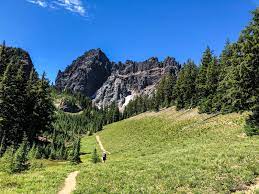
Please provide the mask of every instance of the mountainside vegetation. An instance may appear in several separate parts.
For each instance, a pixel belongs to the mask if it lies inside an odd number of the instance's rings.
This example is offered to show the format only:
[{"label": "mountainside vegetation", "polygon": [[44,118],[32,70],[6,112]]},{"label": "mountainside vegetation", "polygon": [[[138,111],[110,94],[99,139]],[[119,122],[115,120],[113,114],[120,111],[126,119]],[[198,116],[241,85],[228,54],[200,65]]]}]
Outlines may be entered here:
[{"label": "mountainside vegetation", "polygon": [[[253,19],[241,33],[239,39],[235,42],[226,41],[226,45],[220,56],[216,56],[211,48],[207,47],[202,56],[199,66],[190,59],[181,66],[171,57],[160,63],[156,57],[140,63],[130,61],[119,65],[121,72],[115,76],[110,75],[116,68],[100,50],[92,50],[73,63],[84,63],[85,57],[92,62],[86,66],[92,75],[100,69],[102,78],[99,84],[86,88],[75,88],[72,82],[78,78],[71,76],[70,89],[66,86],[66,78],[76,66],[70,67],[64,72],[59,72],[59,87],[51,86],[44,72],[41,76],[37,73],[27,52],[21,49],[6,46],[5,41],[0,47],[0,193],[29,192],[44,192],[57,193],[65,175],[73,170],[80,170],[77,187],[75,193],[223,193],[229,193],[245,189],[259,174],[259,61],[259,7],[253,13]],[[104,86],[99,92],[100,102],[104,102],[102,93],[107,91],[108,99],[107,106],[99,106],[98,102],[84,95],[92,96],[107,77],[110,88]],[[104,150],[97,145],[94,134],[98,134],[109,153],[107,163],[101,165],[100,155]],[[134,96],[131,92],[131,83],[134,87],[141,82],[140,95]],[[96,82],[96,76],[82,78],[79,71],[77,76],[92,83]],[[148,90],[148,86],[154,86],[159,79],[155,90]],[[122,106],[112,99],[119,99]],[[152,76],[144,77],[152,71]],[[126,102],[127,96],[133,99]],[[127,76],[128,71],[133,78]],[[120,86],[127,83],[127,87]]]},{"label": "mountainside vegetation", "polygon": [[[258,136],[248,137],[243,134],[243,126],[248,114],[247,112],[242,114],[233,113],[224,115],[208,114],[199,114],[197,109],[176,111],[174,107],[155,112],[149,112],[141,114],[132,118],[105,126],[103,131],[97,133],[100,137],[105,149],[111,153],[107,155],[108,158],[105,164],[92,163],[92,156],[88,154],[81,157],[83,162],[77,180],[78,184],[74,193],[185,193],[229,193],[246,189],[246,185],[252,184],[254,179],[259,175],[259,165],[258,161],[259,151],[259,141]],[[81,148],[84,153],[92,152],[96,147],[99,155],[102,153],[96,141],[94,136],[82,138]]]},{"label": "mountainside vegetation", "polygon": [[[259,88],[259,48],[258,44],[259,38],[259,8],[253,12],[253,18],[249,25],[242,31],[237,42],[233,43],[227,41],[226,45],[219,58],[213,54],[213,52],[208,46],[204,52],[200,64],[198,68],[193,61],[189,60],[183,66],[180,71],[176,80],[169,74],[164,77],[158,85],[155,93],[150,98],[151,103],[147,106],[148,99],[144,100],[142,104],[138,102],[141,97],[132,101],[126,109],[127,117],[149,110],[157,109],[174,105],[179,109],[186,109],[198,107],[200,113],[228,113],[235,112],[252,111],[252,115],[247,120],[245,128],[247,135],[259,135]],[[137,109],[133,104],[138,104]]]}]

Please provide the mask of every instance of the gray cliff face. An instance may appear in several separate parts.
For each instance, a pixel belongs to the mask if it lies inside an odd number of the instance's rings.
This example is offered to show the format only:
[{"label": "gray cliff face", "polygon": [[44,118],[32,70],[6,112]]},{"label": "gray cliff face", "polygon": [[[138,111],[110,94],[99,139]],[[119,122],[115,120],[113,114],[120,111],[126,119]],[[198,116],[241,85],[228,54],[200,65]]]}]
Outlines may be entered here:
[{"label": "gray cliff face", "polygon": [[174,58],[167,57],[163,62],[159,62],[158,59],[153,57],[143,62],[126,61],[125,64],[121,63],[115,64],[113,66],[111,75],[103,85],[96,93],[96,96],[93,102],[99,107],[110,105],[114,100],[119,106],[122,110],[128,103],[128,102],[136,96],[145,94],[146,95],[150,95],[155,89],[156,84],[158,83],[165,74],[170,73],[175,77],[180,69],[180,64],[176,62]]},{"label": "gray cliff face", "polygon": [[99,107],[104,107],[109,105],[113,102],[116,102],[120,108],[124,108],[131,99],[134,99],[135,96],[145,94],[149,95],[154,91],[157,84],[165,74],[170,73],[175,77],[180,69],[180,65],[174,58],[168,57],[163,61],[160,61],[154,57],[142,62],[136,62],[128,60],[124,63],[111,63],[105,55],[100,49],[92,50],[86,53],[75,61],[63,72],[59,72],[56,81],[56,87],[61,90],[69,90],[73,92],[79,92],[93,98],[93,102]]},{"label": "gray cliff face", "polygon": [[59,71],[56,80],[56,88],[62,91],[66,90],[70,91],[74,93],[81,93],[87,96],[92,97],[95,93],[103,84],[111,74],[111,64],[109,60],[103,52],[99,49],[95,49],[87,52],[76,60],[69,66],[65,70],[64,72]]}]

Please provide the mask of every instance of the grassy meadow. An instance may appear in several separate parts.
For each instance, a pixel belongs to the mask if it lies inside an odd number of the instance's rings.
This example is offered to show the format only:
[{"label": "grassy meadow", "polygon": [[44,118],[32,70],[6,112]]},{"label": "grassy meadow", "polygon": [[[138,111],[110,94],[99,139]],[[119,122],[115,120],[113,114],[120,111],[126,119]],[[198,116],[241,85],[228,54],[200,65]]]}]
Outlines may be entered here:
[{"label": "grassy meadow", "polygon": [[243,190],[245,186],[251,184],[259,174],[259,136],[247,137],[243,134],[243,126],[247,113],[243,114],[214,115],[198,114],[196,109],[176,112],[174,108],[169,108],[156,113],[146,113],[106,126],[103,131],[98,133],[106,150],[111,152],[106,163],[92,164],[90,155],[96,146],[100,156],[102,154],[95,140],[95,136],[85,137],[81,140],[82,163],[78,165],[72,165],[67,162],[41,161],[43,167],[30,170],[20,174],[12,175],[0,173],[0,193],[43,193],[54,194],[62,188],[65,179],[69,173],[76,170],[80,171],[77,179],[76,194],[82,193],[229,193],[239,190]]},{"label": "grassy meadow", "polygon": [[[243,125],[246,114],[210,115],[202,114],[198,114],[197,110],[175,111],[173,107],[157,113],[147,113],[116,123],[106,126],[104,131],[100,132],[99,135],[104,146],[112,154],[108,156],[108,162],[104,164],[91,164],[89,155],[82,156],[84,163],[77,180],[77,188],[75,193],[230,193],[235,191],[244,189],[246,184],[251,184],[255,178],[259,175],[259,138],[255,136],[250,138],[244,136],[243,131]],[[85,137],[82,142],[82,149],[88,152],[92,150],[94,146],[98,147],[95,142],[94,137]]]}]

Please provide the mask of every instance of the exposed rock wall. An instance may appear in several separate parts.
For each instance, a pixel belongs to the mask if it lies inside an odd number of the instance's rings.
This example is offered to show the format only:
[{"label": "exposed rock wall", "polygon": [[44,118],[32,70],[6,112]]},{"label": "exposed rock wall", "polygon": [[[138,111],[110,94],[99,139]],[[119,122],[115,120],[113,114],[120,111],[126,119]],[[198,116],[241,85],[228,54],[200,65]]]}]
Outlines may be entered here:
[{"label": "exposed rock wall", "polygon": [[109,105],[114,101],[122,108],[132,99],[137,95],[147,94],[148,95],[154,91],[156,85],[165,73],[170,73],[175,76],[176,76],[181,66],[174,58],[168,57],[163,61],[160,61],[154,57],[142,62],[136,62],[128,60],[124,63],[111,63],[104,53],[99,49],[95,50],[90,50],[76,60],[63,72],[59,72],[56,81],[56,87],[61,90],[69,90],[73,92],[80,92],[90,97],[92,97],[95,104],[100,107]]}]

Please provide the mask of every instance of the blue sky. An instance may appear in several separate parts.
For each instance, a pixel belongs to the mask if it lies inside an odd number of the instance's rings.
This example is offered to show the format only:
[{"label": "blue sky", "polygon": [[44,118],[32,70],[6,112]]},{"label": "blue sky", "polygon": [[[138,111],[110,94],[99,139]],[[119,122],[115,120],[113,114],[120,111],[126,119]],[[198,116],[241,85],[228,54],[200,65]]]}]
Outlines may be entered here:
[{"label": "blue sky", "polygon": [[138,0],[1,0],[0,5],[0,41],[6,40],[8,45],[24,48],[30,53],[35,66],[40,73],[46,71],[49,79],[54,82],[58,69],[62,70],[75,59],[86,51],[92,48],[101,48],[112,61],[124,61],[128,59],[140,61],[156,55],[161,61],[167,56],[172,56],[181,62],[185,62],[189,57],[193,59],[198,63],[205,48],[208,44],[215,52],[215,54],[219,54],[222,49],[227,38],[234,42],[237,39],[240,32],[248,23],[251,18],[250,12],[259,5],[259,0]]}]

